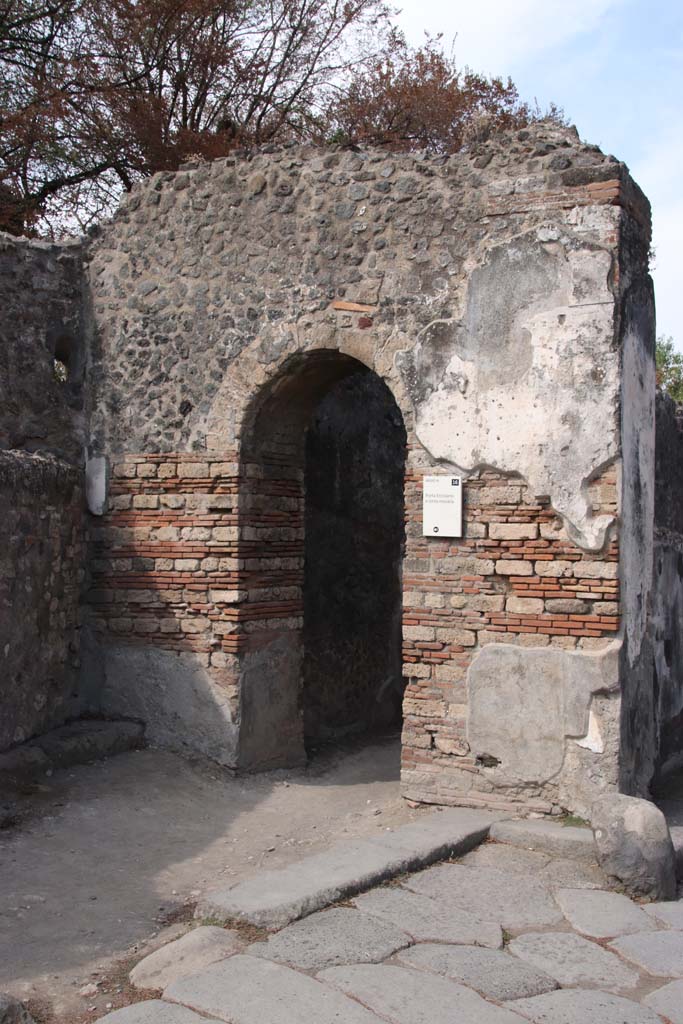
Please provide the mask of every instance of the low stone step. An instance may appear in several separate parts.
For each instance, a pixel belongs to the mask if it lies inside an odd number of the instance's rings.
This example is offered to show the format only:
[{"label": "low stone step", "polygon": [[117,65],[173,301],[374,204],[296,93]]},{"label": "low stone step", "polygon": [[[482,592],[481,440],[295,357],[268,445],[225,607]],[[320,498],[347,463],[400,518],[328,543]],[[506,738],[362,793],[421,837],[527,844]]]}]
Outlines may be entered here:
[{"label": "low stone step", "polygon": [[106,721],[85,719],[76,721],[35,738],[0,755],[0,776],[14,780],[35,777],[50,769],[64,768],[125,752],[140,747],[144,739],[144,725],[135,721],[121,720]]},{"label": "low stone step", "polygon": [[451,856],[464,854],[485,839],[496,815],[476,810],[451,808],[422,816],[416,821],[372,838],[341,841],[326,851],[279,870],[268,871],[231,887],[216,890],[207,894],[198,905],[195,917],[221,922],[239,920],[267,928],[279,928],[324,907],[341,898],[354,895],[372,886],[406,872],[415,870]]},{"label": "low stone step", "polygon": [[526,819],[524,820],[506,820],[495,822],[490,829],[490,838],[498,842],[505,843],[522,848],[546,853],[556,857],[589,861],[593,863],[597,861],[592,829],[565,825],[542,819]]}]

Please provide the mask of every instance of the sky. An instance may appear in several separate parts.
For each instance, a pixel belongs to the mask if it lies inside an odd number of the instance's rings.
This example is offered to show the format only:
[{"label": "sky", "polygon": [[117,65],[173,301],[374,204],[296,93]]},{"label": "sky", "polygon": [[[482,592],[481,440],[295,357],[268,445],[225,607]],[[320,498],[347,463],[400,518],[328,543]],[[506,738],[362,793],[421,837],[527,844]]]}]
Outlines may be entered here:
[{"label": "sky", "polygon": [[543,108],[554,100],[577,127],[582,138],[623,160],[652,203],[655,253],[654,270],[658,335],[672,336],[678,350],[683,351],[683,270],[683,190],[678,183],[683,174],[683,2],[672,0],[473,0],[403,0],[397,20],[410,42],[418,46],[426,32],[441,33],[447,50],[452,48],[457,64],[479,72],[513,78],[522,99],[538,102]]}]

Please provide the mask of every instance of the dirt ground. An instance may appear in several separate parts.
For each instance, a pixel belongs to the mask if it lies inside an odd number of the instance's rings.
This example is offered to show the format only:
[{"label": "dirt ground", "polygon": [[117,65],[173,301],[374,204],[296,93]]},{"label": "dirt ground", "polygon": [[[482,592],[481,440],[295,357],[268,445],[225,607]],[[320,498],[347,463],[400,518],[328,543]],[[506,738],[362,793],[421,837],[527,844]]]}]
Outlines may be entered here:
[{"label": "dirt ground", "polygon": [[[34,814],[16,828],[0,832],[0,989],[30,1002],[39,1019],[64,1022],[94,1020],[126,997],[121,960],[139,956],[181,927],[177,923],[160,936],[169,923],[190,917],[192,906],[204,890],[246,878],[264,868],[278,867],[325,848],[337,839],[372,834],[415,818],[422,811],[410,808],[398,795],[399,741],[395,736],[363,747],[330,748],[318,754],[304,770],[235,778],[211,763],[188,761],[171,753],[148,749],[56,773],[42,781],[33,801]],[[79,994],[86,985],[90,994]]]}]

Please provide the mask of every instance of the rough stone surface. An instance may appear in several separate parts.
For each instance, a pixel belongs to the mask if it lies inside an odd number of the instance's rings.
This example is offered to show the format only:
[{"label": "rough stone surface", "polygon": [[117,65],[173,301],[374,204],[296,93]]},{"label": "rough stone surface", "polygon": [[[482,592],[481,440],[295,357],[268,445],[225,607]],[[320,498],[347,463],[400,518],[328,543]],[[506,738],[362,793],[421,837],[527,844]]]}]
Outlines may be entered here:
[{"label": "rough stone surface", "polygon": [[28,1012],[20,1001],[7,994],[0,993],[0,1024],[35,1024],[34,1019]]},{"label": "rough stone surface", "polygon": [[365,913],[390,922],[407,933],[417,942],[441,941],[445,942],[489,947],[495,949],[502,946],[503,937],[500,925],[494,922],[482,920],[464,911],[454,915],[452,909],[442,906],[437,900],[395,887],[385,887],[360,896],[354,900],[355,905]]},{"label": "rough stone surface", "polygon": [[61,768],[107,757],[142,746],[145,727],[139,722],[119,721],[107,722],[91,720],[80,720],[61,727],[0,755],[0,776],[27,777],[50,769]]},{"label": "rough stone surface", "polygon": [[406,880],[405,885],[412,890],[438,900],[442,906],[464,910],[477,917],[497,922],[507,929],[520,929],[552,925],[562,921],[562,915],[548,888],[534,878],[519,876],[511,886],[509,876],[503,872],[488,868],[466,867],[448,864],[428,869]]},{"label": "rough stone surface", "polygon": [[[0,553],[0,608],[7,610],[0,617],[0,654],[5,682],[0,719],[0,752],[60,725],[79,711],[79,600],[85,560],[82,501],[82,478],[79,470],[62,459],[41,454],[0,451],[0,519],[5,540]],[[0,264],[2,260],[2,242],[0,238]]]},{"label": "rough stone surface", "polygon": [[683,978],[683,931],[665,931],[640,933],[624,936],[609,944],[624,957],[654,976],[663,977]]},{"label": "rough stone surface", "polygon": [[554,857],[579,859],[594,862],[596,857],[595,847],[591,829],[572,826],[565,826],[551,821],[530,819],[519,821],[499,821],[494,823],[490,832],[491,839],[501,843],[509,843],[529,850],[543,852]]},{"label": "rough stone surface", "polygon": [[563,986],[578,986],[602,988],[608,991],[618,991],[631,989],[637,984],[638,975],[615,955],[588,940],[571,933],[550,932],[526,934],[512,940],[508,947],[510,952],[556,979]]},{"label": "rough stone surface", "polygon": [[654,930],[658,927],[646,914],[627,897],[619,893],[589,890],[569,889],[563,888],[555,891],[555,897],[566,917],[575,930],[591,938],[605,939],[630,933]]},{"label": "rough stone surface", "polygon": [[676,878],[674,850],[665,817],[655,805],[648,801],[619,794],[607,794],[594,803],[591,812],[591,821],[600,865],[608,875],[618,880],[627,893],[638,896],[648,896],[660,900],[673,899],[676,891]]},{"label": "rough stone surface", "polygon": [[264,942],[251,945],[247,950],[249,954],[287,964],[307,971],[356,962],[378,963],[411,942],[410,934],[393,924],[348,908],[334,908],[311,915],[302,921],[294,922]]},{"label": "rough stone surface", "polygon": [[319,977],[341,989],[350,996],[354,997],[382,1017],[398,1024],[452,1024],[454,1017],[461,1024],[519,1024],[520,1018],[509,1011],[487,1002],[471,990],[443,978],[433,977],[414,971],[388,965],[360,965],[323,971]]},{"label": "rough stone surface", "polygon": [[151,1000],[122,1008],[113,1012],[100,1019],[103,1024],[147,1024],[199,1024],[203,1021],[211,1021],[216,1019],[197,1014],[183,1006],[177,1006],[161,1000]]},{"label": "rough stone surface", "polygon": [[178,939],[163,946],[140,961],[129,974],[130,980],[135,987],[143,989],[162,989],[177,979],[197,972],[209,965],[235,953],[243,947],[244,943],[236,932],[213,926],[200,926]]},{"label": "rough stone surface", "polygon": [[230,1024],[299,1024],[303,1021],[314,1021],[318,1024],[379,1024],[376,1015],[340,993],[303,974],[276,963],[251,956],[234,956],[191,977],[174,982],[164,993],[165,999],[180,1002],[205,1015],[213,1016]]},{"label": "rough stone surface", "polygon": [[[612,646],[605,651],[575,654],[550,648],[523,649],[516,646],[491,644],[476,653],[468,672],[468,741],[475,757],[495,757],[496,762],[491,771],[493,777],[499,774],[526,784],[542,784],[559,775],[565,763],[568,737],[583,737],[589,734],[591,708],[595,693],[617,693],[619,685],[618,647]],[[584,813],[609,779],[601,777],[597,788],[587,786],[583,793],[575,782],[571,805]],[[536,829],[514,823],[511,828],[541,841],[544,836],[551,845],[553,832],[558,826],[540,824]],[[524,707],[524,715],[509,715],[509,707]],[[572,845],[568,834],[565,845],[572,850],[581,847],[581,842]],[[494,837],[504,839],[505,824]]]},{"label": "rough stone surface", "polygon": [[623,997],[603,992],[576,989],[559,991],[510,1003],[509,1006],[536,1024],[599,1024],[661,1024],[660,1019],[651,1010]]},{"label": "rough stone surface", "polygon": [[643,905],[643,911],[658,921],[675,929],[683,932],[683,900],[655,903]]},{"label": "rough stone surface", "polygon": [[492,819],[486,813],[464,809],[442,811],[376,839],[340,842],[326,852],[306,859],[299,865],[277,871],[263,872],[258,876],[231,888],[213,891],[200,901],[196,916],[226,921],[235,918],[266,927],[279,927],[315,911],[344,896],[353,895],[372,885],[449,855],[447,851],[464,852],[474,846],[486,835]]},{"label": "rough stone surface", "polygon": [[683,1024],[683,980],[677,980],[665,985],[646,996],[643,1001],[646,1005],[669,1020],[673,1024]]},{"label": "rough stone surface", "polygon": [[466,946],[454,946],[423,943],[400,952],[397,958],[402,964],[440,974],[475,989],[483,996],[500,1002],[534,996],[557,988],[557,981],[549,975],[517,959],[506,952]]}]

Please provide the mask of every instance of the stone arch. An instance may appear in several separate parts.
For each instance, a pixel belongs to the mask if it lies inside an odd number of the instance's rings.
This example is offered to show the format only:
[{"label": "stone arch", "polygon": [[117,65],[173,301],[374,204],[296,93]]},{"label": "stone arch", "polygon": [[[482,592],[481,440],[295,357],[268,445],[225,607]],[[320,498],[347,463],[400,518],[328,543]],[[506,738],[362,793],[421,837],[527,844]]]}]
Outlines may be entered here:
[{"label": "stone arch", "polygon": [[238,640],[240,669],[240,766],[250,768],[297,763],[305,757],[305,745],[350,732],[370,731],[400,725],[402,690],[401,643],[401,563],[404,550],[403,486],[406,440],[403,416],[388,386],[364,363],[335,349],[315,349],[286,358],[275,375],[248,401],[241,429],[238,529],[241,579],[238,610]]}]

